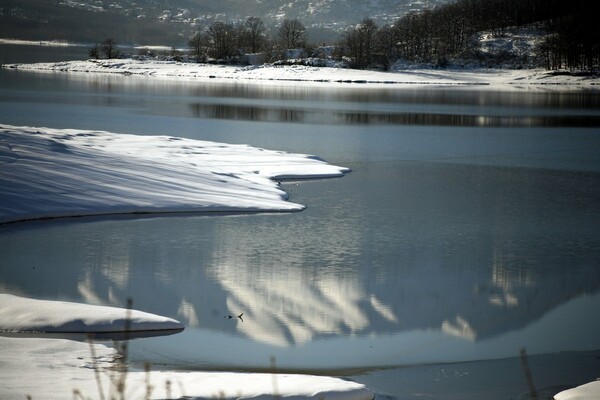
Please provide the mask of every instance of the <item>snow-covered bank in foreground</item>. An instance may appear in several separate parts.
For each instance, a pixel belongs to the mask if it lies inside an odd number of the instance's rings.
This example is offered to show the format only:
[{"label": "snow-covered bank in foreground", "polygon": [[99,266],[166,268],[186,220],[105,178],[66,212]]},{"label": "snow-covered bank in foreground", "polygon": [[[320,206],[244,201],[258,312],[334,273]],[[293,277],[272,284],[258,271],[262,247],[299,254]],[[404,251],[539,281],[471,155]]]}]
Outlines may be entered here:
[{"label": "snow-covered bank in foreground", "polygon": [[592,88],[599,83],[598,76],[586,77],[555,74],[545,70],[475,69],[415,69],[386,72],[295,65],[287,66],[262,65],[258,66],[235,66],[183,63],[172,61],[135,60],[129,59],[115,59],[111,60],[96,60],[27,64],[6,64],[2,68],[35,71],[93,73],[105,73],[142,76],[170,79],[185,79],[223,81],[230,81],[234,80],[265,83],[270,82],[294,82],[324,84],[360,83],[394,85],[474,85],[510,88],[551,86],[555,85],[578,88],[583,87]]},{"label": "snow-covered bank in foreground", "polygon": [[234,145],[163,136],[138,136],[105,132],[5,126],[0,125],[0,223],[22,220],[56,217],[135,213],[178,212],[235,212],[296,211],[304,209],[302,205],[287,202],[287,195],[273,179],[338,177],[349,171],[345,168],[333,166],[313,156],[266,150],[245,145]]},{"label": "snow-covered bank in foreground", "polygon": [[24,298],[8,294],[0,294],[0,332],[34,332],[57,333],[92,333],[107,332],[176,330],[184,330],[184,325],[173,319],[135,310],[128,310],[120,308],[80,304],[76,303],[39,300]]},{"label": "snow-covered bank in foreground", "polygon": [[563,391],[554,396],[554,400],[595,400],[600,399],[600,379],[574,388]]},{"label": "snow-covered bank in foreground", "polygon": [[[0,397],[6,400],[23,399],[29,394],[33,399],[58,400],[73,398],[73,391],[77,390],[86,399],[101,399],[95,376],[95,367],[100,371],[101,385],[105,398],[111,393],[116,396],[117,391],[110,384],[111,367],[115,366],[116,350],[101,344],[93,344],[96,359],[92,357],[89,343],[58,339],[0,337],[0,348],[2,352],[0,363]],[[125,383],[125,398],[130,400],[145,399],[269,399],[278,396],[285,399],[362,400],[372,400],[373,394],[363,385],[336,378],[302,375],[252,373],[160,371],[152,370],[148,376],[152,390],[150,396],[146,396],[147,385],[147,373],[140,371],[127,372]]]},{"label": "snow-covered bank in foreground", "polygon": [[[114,369],[120,354],[114,349],[98,343],[92,344],[62,339],[32,338],[15,335],[11,337],[0,336],[0,399],[22,399],[29,395],[36,399],[63,399],[71,397],[75,389],[85,398],[102,398],[101,392],[106,396],[117,393],[109,378],[119,375]],[[363,385],[335,378],[300,375],[211,372],[152,371],[148,376],[145,372],[135,371],[125,374],[125,399],[174,399],[183,397],[191,399],[239,399],[271,398],[275,395],[290,399],[327,399],[370,400],[374,395]],[[0,328],[25,330],[84,329],[89,332],[123,329],[123,317],[129,313],[124,309],[51,301],[32,300],[0,293]],[[155,329],[159,327],[181,327],[178,322],[167,318],[132,310],[131,315],[131,329]],[[149,384],[153,389],[150,394],[146,393]],[[101,382],[98,387],[96,371]]]}]

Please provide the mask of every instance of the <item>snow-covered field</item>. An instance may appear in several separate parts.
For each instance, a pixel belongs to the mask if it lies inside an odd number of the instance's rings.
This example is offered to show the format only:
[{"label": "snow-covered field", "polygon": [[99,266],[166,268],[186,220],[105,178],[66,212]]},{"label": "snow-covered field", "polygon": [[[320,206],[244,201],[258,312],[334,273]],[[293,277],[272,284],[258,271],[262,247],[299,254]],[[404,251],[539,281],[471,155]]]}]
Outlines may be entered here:
[{"label": "snow-covered field", "polygon": [[240,81],[266,83],[295,83],[325,85],[366,84],[370,87],[377,85],[477,85],[481,87],[512,89],[561,86],[561,90],[568,88],[592,88],[600,82],[597,77],[556,74],[540,69],[397,69],[391,72],[370,71],[339,68],[296,65],[278,66],[268,64],[255,66],[238,66],[186,63],[167,61],[120,59],[24,64],[5,64],[3,68],[29,71],[83,73],[103,73],[150,77],[154,78],[183,80]]},{"label": "snow-covered field", "polygon": [[[67,339],[20,336],[17,332],[54,332],[79,330],[90,333],[122,330],[124,317],[130,318],[131,329],[162,329],[182,326],[175,320],[138,311],[63,302],[34,300],[0,293],[0,399],[24,399],[28,395],[35,399],[54,399],[81,398],[74,395],[75,391],[87,399],[119,397],[118,382],[124,381],[124,399],[175,399],[184,397],[188,399],[263,399],[278,396],[288,399],[329,399],[370,400],[374,396],[364,385],[335,378],[304,375],[220,372],[145,371],[133,370],[123,373],[114,369],[119,366],[121,356],[116,349],[100,343],[89,343]],[[1,336],[9,331],[11,335]]]},{"label": "snow-covered field", "polygon": [[350,170],[346,168],[333,166],[314,156],[285,153],[246,146],[201,141],[165,136],[138,136],[104,132],[6,126],[0,125],[0,223],[43,218],[113,214],[181,212],[276,212],[301,211],[304,206],[286,201],[288,197],[275,180],[301,178],[339,177]]}]

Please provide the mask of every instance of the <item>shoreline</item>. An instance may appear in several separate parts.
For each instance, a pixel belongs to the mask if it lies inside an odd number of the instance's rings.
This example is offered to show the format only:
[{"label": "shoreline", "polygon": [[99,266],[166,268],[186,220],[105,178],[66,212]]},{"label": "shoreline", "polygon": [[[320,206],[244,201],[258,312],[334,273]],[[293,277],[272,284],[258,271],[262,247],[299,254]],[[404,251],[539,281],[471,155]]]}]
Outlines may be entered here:
[{"label": "shoreline", "polygon": [[306,85],[323,87],[406,88],[413,88],[421,86],[432,87],[473,88],[488,90],[500,90],[519,91],[532,89],[537,90],[600,90],[600,79],[599,75],[551,71],[540,69],[520,69],[522,70],[469,68],[459,69],[397,69],[390,72],[298,65],[274,65],[268,64],[245,66],[178,62],[173,61],[141,60],[129,59],[109,59],[1,65],[1,69],[34,72],[81,74],[99,74],[128,77],[141,77],[173,81],[179,81],[287,85]]}]

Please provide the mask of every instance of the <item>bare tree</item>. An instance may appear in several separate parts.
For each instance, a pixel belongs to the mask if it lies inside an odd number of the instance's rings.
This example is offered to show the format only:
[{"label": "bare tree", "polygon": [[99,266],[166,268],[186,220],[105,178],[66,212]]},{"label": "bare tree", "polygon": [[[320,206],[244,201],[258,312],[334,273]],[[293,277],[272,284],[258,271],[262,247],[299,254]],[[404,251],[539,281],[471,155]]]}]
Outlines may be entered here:
[{"label": "bare tree", "polygon": [[100,51],[97,44],[95,44],[94,47],[90,48],[88,52],[90,58],[97,59],[101,58],[100,57]]},{"label": "bare tree", "polygon": [[350,29],[345,33],[343,42],[352,60],[352,66],[356,68],[365,68],[373,63],[373,52],[375,44],[375,36],[378,30],[377,26],[373,20],[369,18],[366,18],[356,26]]},{"label": "bare tree", "polygon": [[247,40],[248,50],[252,53],[256,53],[262,49],[264,43],[264,39],[265,29],[263,21],[258,17],[249,17],[246,21],[243,27],[244,31],[242,36]]},{"label": "bare tree", "polygon": [[119,52],[117,48],[117,44],[115,40],[111,38],[109,38],[102,42],[101,46],[101,50],[108,59],[117,58],[119,54]]},{"label": "bare tree", "polygon": [[304,25],[297,19],[285,19],[280,27],[278,32],[278,36],[280,40],[283,47],[287,49],[295,48],[303,46],[305,42],[306,36],[306,29]]},{"label": "bare tree", "polygon": [[383,69],[387,71],[390,69],[391,64],[396,57],[396,50],[397,42],[396,31],[390,26],[383,26],[375,33],[375,53],[374,57],[376,62],[382,65]]},{"label": "bare tree", "polygon": [[214,22],[208,27],[209,51],[209,55],[218,59],[227,59],[235,55],[237,36],[235,27],[232,23]]},{"label": "bare tree", "polygon": [[200,62],[204,60],[206,54],[207,44],[207,40],[206,36],[200,32],[198,32],[189,40],[188,45],[192,50],[192,55],[196,57],[197,62]]}]

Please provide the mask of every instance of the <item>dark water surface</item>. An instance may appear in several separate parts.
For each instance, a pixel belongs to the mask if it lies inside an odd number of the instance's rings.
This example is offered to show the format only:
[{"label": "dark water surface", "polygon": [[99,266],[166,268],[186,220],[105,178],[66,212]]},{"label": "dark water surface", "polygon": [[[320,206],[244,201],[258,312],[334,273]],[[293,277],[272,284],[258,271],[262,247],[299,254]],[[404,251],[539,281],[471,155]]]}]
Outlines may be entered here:
[{"label": "dark water surface", "polygon": [[[272,356],[280,369],[347,376],[367,384],[377,392],[401,398],[516,398],[528,389],[517,356],[526,347],[537,385],[548,389],[593,380],[600,369],[600,262],[600,92],[499,92],[454,88],[373,89],[349,86],[293,87],[189,82],[163,82],[136,78],[0,71],[0,124],[107,130],[126,133],[164,134],[315,154],[354,171],[341,179],[285,183],[292,200],[309,206],[304,212],[294,214],[54,220],[0,226],[0,291],[32,297],[122,306],[130,296],[135,308],[176,318],[187,325],[183,333],[166,337],[135,340],[130,346],[133,362],[151,361],[157,368],[269,370]],[[243,320],[224,318],[244,312]]]}]

